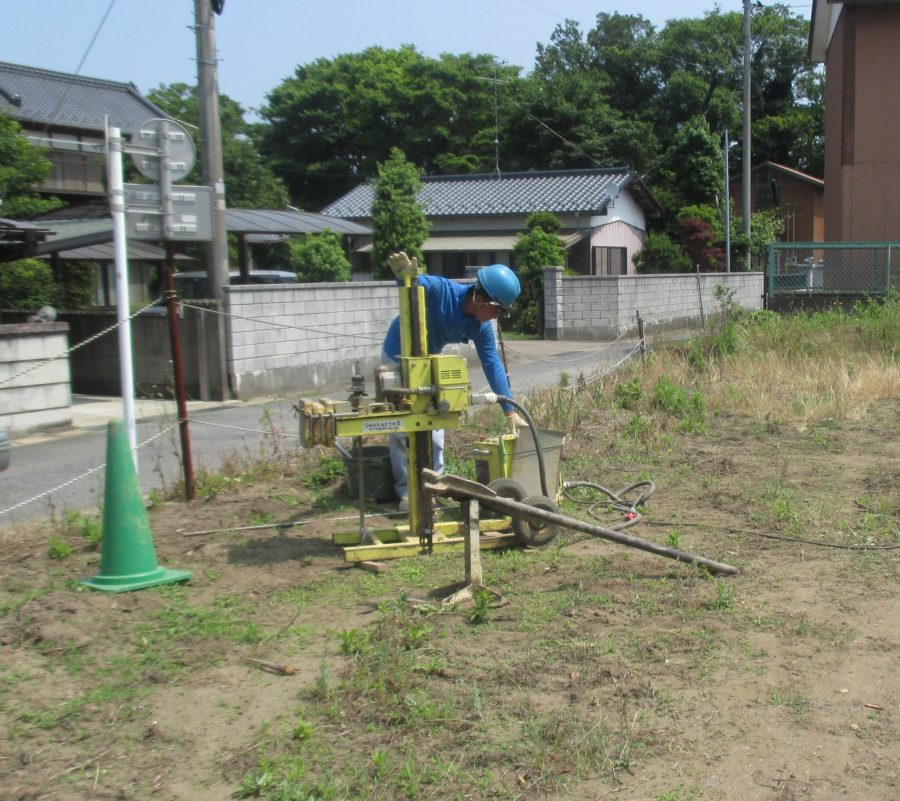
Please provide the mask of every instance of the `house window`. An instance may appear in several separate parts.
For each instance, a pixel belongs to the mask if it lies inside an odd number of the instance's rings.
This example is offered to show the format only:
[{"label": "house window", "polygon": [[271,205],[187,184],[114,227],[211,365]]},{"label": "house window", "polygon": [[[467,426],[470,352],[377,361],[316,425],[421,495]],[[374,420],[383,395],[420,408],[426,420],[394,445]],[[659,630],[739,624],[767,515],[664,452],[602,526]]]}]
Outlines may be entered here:
[{"label": "house window", "polygon": [[623,275],[627,274],[627,248],[623,247],[605,247],[593,246],[592,263],[592,275]]}]

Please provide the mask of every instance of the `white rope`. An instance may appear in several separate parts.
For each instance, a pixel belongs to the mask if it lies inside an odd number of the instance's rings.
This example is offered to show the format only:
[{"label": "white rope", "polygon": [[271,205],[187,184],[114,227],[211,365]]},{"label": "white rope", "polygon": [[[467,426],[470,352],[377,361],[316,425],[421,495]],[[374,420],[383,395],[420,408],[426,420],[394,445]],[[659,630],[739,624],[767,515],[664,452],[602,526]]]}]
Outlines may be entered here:
[{"label": "white rope", "polygon": [[577,362],[601,354],[612,347],[634,328],[632,326],[621,333],[613,340],[594,350],[587,351],[570,359],[546,359],[531,355],[528,355],[509,344],[508,340],[504,340],[504,348],[524,357],[527,361],[536,361],[554,364],[564,364]]},{"label": "white rope", "polygon": [[255,433],[273,437],[280,436],[298,439],[300,438],[299,434],[296,435],[283,432],[275,432],[271,430],[265,430],[253,429],[211,422],[196,418],[192,418],[190,422],[208,426],[221,428],[251,433]]},{"label": "white rope", "polygon": [[[50,357],[27,368],[19,373],[0,381],[0,386],[4,385],[41,367],[52,361],[67,358],[70,354],[119,327],[125,321],[123,320],[95,334],[73,346],[67,350],[55,356]],[[157,298],[156,300],[135,312],[126,319],[129,321],[143,312],[155,304],[161,298]]]},{"label": "white rope", "polygon": [[[6,514],[47,496],[59,491],[72,484],[88,476],[105,468],[107,463],[105,462],[100,465],[89,469],[83,473],[77,476],[72,478],[60,485],[0,511],[0,515]],[[145,440],[136,446],[136,450],[138,450],[166,433],[176,426],[178,421]]]},{"label": "white rope", "polygon": [[[184,307],[213,313],[228,318],[236,319],[259,323],[264,325],[337,337],[352,337],[378,343],[383,342],[383,336],[376,336],[325,330],[276,322],[270,319],[263,319],[244,316],[210,307],[197,306],[179,300],[179,305]],[[333,350],[342,350],[360,347],[359,344],[335,348]]]}]

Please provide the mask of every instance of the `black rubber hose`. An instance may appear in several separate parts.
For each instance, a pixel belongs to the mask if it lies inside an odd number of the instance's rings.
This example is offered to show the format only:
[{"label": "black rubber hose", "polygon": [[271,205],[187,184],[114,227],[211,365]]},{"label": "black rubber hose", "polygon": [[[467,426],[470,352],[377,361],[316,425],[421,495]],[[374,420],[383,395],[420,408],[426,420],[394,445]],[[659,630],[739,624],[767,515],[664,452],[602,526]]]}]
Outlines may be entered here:
[{"label": "black rubber hose", "polygon": [[545,466],[539,436],[532,417],[525,407],[508,397],[497,395],[498,402],[504,402],[510,404],[518,411],[522,413],[528,424],[532,434],[537,455],[542,492],[543,495],[554,500],[550,495],[547,487]]}]

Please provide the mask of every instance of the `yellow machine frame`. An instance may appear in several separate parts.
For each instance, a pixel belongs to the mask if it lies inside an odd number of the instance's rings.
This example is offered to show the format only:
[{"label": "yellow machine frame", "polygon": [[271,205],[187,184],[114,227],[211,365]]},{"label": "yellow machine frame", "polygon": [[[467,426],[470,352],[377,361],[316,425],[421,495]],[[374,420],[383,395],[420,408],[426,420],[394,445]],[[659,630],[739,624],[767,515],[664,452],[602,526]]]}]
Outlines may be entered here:
[{"label": "yellow machine frame", "polygon": [[[464,522],[435,522],[432,505],[425,496],[421,474],[422,468],[432,467],[431,430],[459,428],[463,413],[471,402],[466,359],[450,355],[428,355],[425,299],[424,288],[417,281],[423,269],[417,268],[402,275],[403,284],[400,288],[400,386],[385,388],[385,399],[372,401],[361,391],[346,401],[301,399],[298,404],[301,443],[305,447],[334,444],[336,437],[360,438],[372,435],[406,433],[409,483],[409,523],[368,532],[361,512],[360,531],[333,534],[333,541],[344,549],[345,559],[352,562],[394,558],[422,552],[438,553],[460,550],[464,547]],[[509,547],[516,541],[513,533],[500,533],[509,528],[511,520],[507,518],[480,521],[481,548]],[[490,469],[493,478],[507,476],[509,468],[507,464]]]}]

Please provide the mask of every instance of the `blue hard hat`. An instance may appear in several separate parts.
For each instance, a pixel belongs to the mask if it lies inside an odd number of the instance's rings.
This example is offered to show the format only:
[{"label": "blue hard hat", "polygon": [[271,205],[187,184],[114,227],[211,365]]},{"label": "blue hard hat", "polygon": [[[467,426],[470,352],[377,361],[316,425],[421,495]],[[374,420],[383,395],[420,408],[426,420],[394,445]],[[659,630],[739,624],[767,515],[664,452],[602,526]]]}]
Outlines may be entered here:
[{"label": "blue hard hat", "polygon": [[480,286],[492,301],[507,309],[514,303],[521,290],[520,283],[516,275],[508,266],[500,264],[494,264],[478,270],[477,275]]}]

